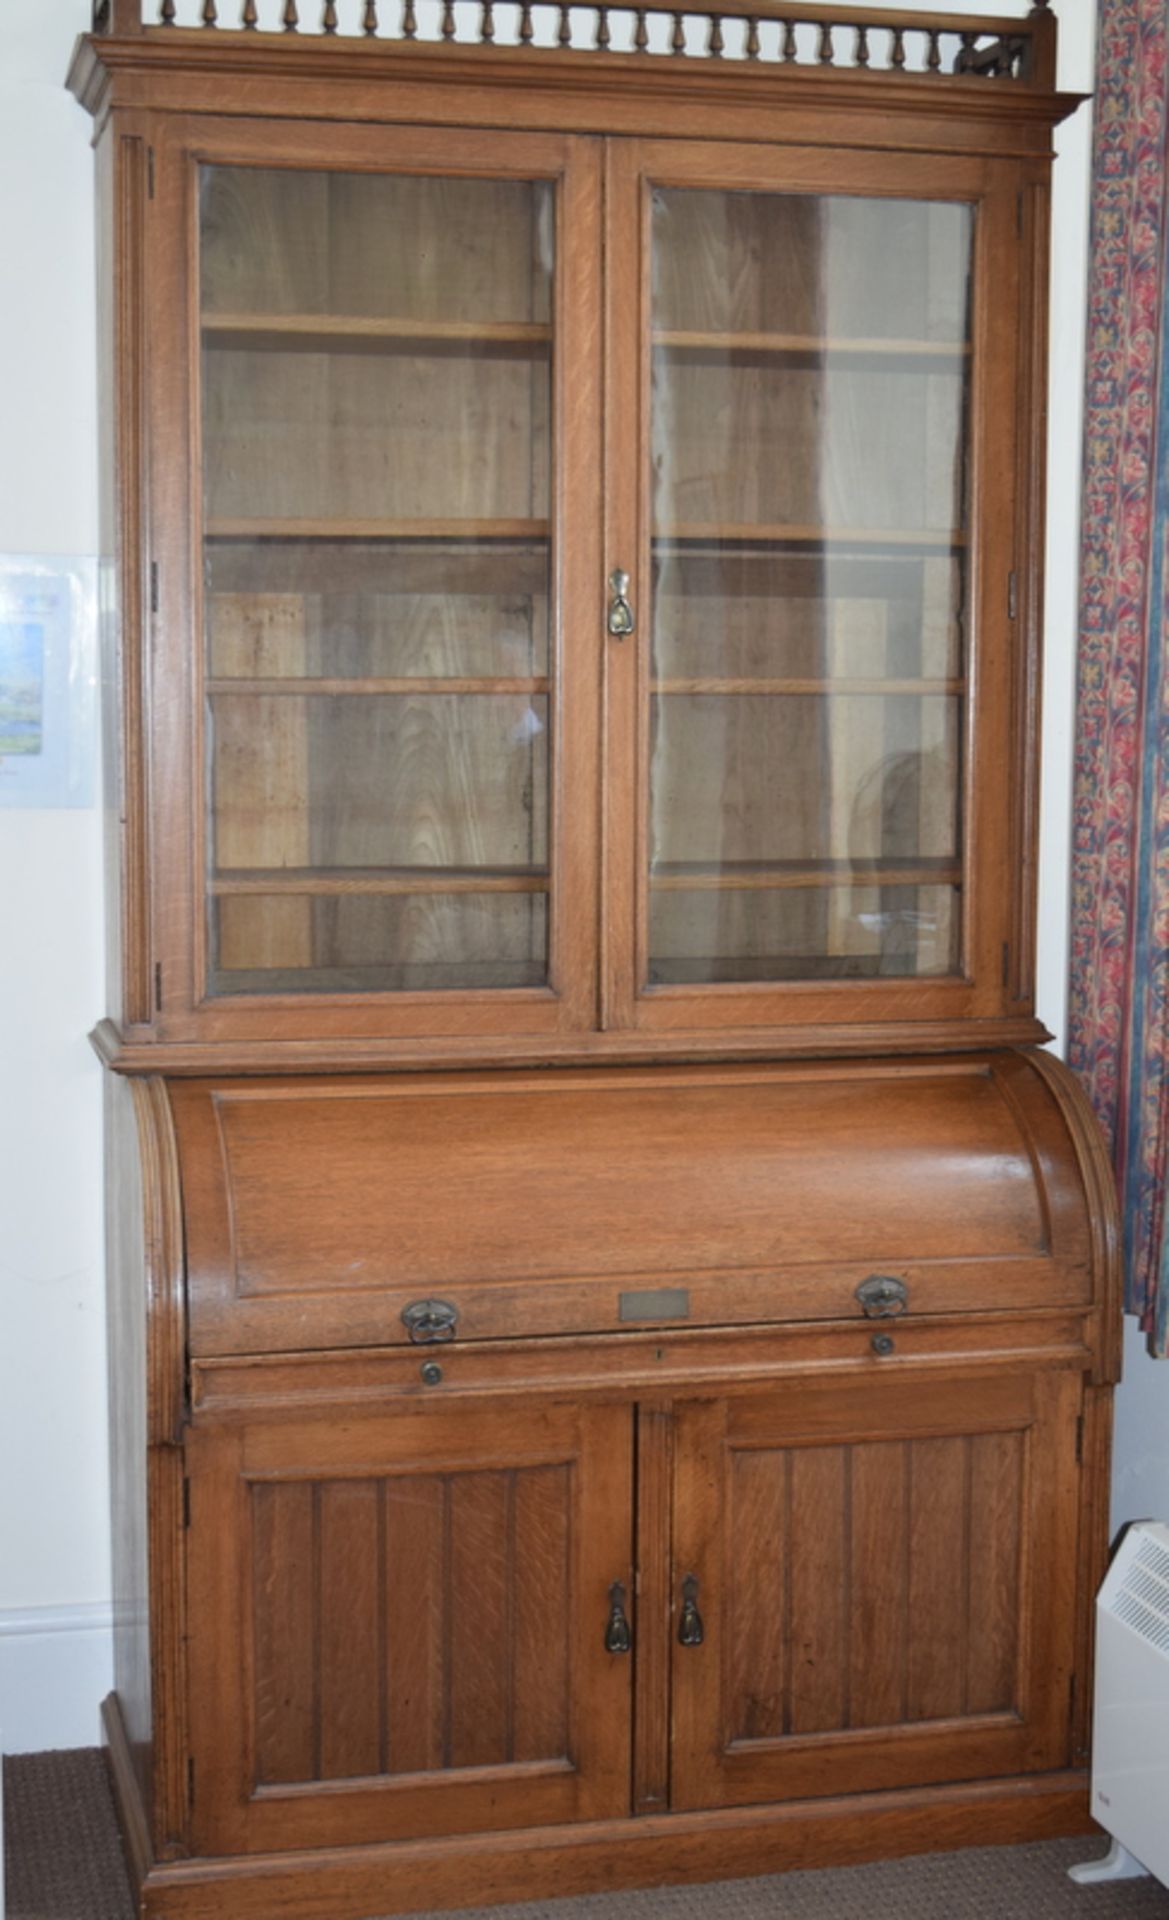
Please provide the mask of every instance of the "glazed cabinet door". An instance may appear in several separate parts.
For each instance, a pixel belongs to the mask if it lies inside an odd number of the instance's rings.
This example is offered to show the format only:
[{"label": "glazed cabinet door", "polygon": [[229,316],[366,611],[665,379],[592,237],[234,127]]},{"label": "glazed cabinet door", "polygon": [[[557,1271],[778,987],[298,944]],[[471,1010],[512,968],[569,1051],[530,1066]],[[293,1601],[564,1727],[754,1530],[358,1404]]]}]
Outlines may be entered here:
[{"label": "glazed cabinet door", "polygon": [[589,1024],[595,995],[595,812],[578,801],[595,776],[600,596],[595,490],[568,501],[564,475],[597,470],[600,407],[595,337],[598,164],[589,139],[457,132],[217,126],[167,128],[148,225],[164,265],[156,403],[158,635],[168,688],[189,685],[190,700],[160,702],[154,716],[160,834],[155,848],[161,1025],[170,1037],[361,1037],[555,1031]]},{"label": "glazed cabinet door", "polygon": [[863,1791],[1051,1769],[1068,1764],[1077,1526],[1076,1422],[1082,1393],[1079,1375],[1051,1372],[940,1377],[926,1384],[883,1375],[861,1386],[814,1380],[678,1409],[675,1467],[672,1804],[679,1809]]},{"label": "glazed cabinet door", "polygon": [[619,142],[609,152],[607,258],[627,268],[609,279],[608,446],[624,449],[607,491],[606,556],[627,575],[633,629],[608,640],[607,1022],[658,1034],[683,1028],[832,1026],[1000,1018],[1017,1011],[1028,866],[1027,745],[1021,730],[1027,671],[1017,583],[1024,523],[1016,509],[1016,470],[1031,448],[1020,412],[1021,178],[1013,164],[750,146]]},{"label": "glazed cabinet door", "polygon": [[313,1847],[606,1817],[628,1810],[632,1663],[627,1650],[610,1651],[610,1620],[631,1594],[631,1449],[629,1408],[512,1407],[485,1404],[309,1418],[258,1415],[238,1425],[197,1426],[190,1434],[189,1653],[194,1839],[197,1851],[232,1853]]}]

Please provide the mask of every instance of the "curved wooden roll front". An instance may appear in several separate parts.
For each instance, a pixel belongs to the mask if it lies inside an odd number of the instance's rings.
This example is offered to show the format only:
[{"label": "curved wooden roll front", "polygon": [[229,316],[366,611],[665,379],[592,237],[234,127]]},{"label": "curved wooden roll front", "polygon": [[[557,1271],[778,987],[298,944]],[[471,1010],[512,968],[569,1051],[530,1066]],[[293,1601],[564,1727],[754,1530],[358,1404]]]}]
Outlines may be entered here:
[{"label": "curved wooden roll front", "polygon": [[[1075,1308],[1101,1311],[1114,1326],[1115,1232],[1108,1176],[1074,1081],[1048,1056],[1009,1052],[941,1058],[497,1075],[485,1073],[170,1082],[185,1200],[191,1353],[196,1356],[629,1332],[639,1329],[783,1324]],[[1097,1370],[1112,1375],[1114,1335],[1093,1333]]]}]

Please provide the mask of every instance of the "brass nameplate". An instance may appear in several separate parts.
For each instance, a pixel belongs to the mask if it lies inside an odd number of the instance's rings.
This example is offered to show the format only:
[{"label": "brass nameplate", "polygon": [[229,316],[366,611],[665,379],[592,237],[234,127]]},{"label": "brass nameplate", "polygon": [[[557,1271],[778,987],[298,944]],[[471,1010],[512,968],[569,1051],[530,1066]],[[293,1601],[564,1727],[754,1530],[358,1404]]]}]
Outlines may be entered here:
[{"label": "brass nameplate", "polygon": [[666,1318],[689,1318],[689,1294],[687,1289],[665,1289],[623,1292],[619,1296],[619,1318],[623,1321]]}]

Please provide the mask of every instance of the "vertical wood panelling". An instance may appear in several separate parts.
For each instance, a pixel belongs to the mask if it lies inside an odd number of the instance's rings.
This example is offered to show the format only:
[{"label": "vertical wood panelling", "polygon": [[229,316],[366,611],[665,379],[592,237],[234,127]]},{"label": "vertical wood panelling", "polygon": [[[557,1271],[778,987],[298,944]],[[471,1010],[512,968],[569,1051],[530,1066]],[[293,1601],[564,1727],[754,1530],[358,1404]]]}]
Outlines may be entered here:
[{"label": "vertical wood panelling", "polygon": [[731,1538],[753,1543],[734,1586],[730,1626],[731,1700],[729,1732],[732,1739],[776,1738],[785,1732],[786,1619],[784,1569],[789,1554],[786,1532],[789,1461],[787,1453],[755,1451],[731,1456]]},{"label": "vertical wood panelling", "polygon": [[312,1779],[316,1772],[316,1713],[315,1680],[316,1625],[314,1601],[314,1487],[307,1481],[253,1487],[252,1494],[255,1666],[255,1773],[259,1784]]},{"label": "vertical wood panelling", "polygon": [[674,1417],[670,1403],[642,1403],[636,1413],[635,1620],[636,1658],[633,1679],[635,1690],[635,1720],[633,1812],[662,1811],[669,1801],[670,1781],[673,1530],[672,1478],[674,1455]]},{"label": "vertical wood panelling", "polygon": [[512,1504],[512,1475],[484,1473],[453,1475],[450,1485],[450,1523],[447,1586],[449,1669],[444,1746],[446,1764],[453,1767],[503,1764],[511,1755],[512,1626],[510,1580],[510,1527]]},{"label": "vertical wood panelling", "polygon": [[570,1534],[569,1523],[569,1466],[557,1466],[530,1470],[514,1475],[514,1519],[509,1580],[514,1595],[513,1736],[510,1758],[516,1761],[544,1759],[567,1754],[569,1733],[567,1714],[569,1683],[568,1615]]},{"label": "vertical wood panelling", "polygon": [[861,1442],[846,1447],[736,1450],[729,1456],[728,1483],[732,1539],[748,1544],[731,1584],[725,1739],[743,1742],[1006,1711],[1016,1704],[1024,1443],[1020,1433]]},{"label": "vertical wood panelling", "polygon": [[1009,1432],[976,1436],[970,1441],[970,1572],[967,1609],[968,1672],[965,1706],[969,1713],[1005,1711],[1016,1706],[1018,1697],[1020,1545],[1022,1536],[1024,1435]]},{"label": "vertical wood panelling", "polygon": [[318,1777],[326,1779],[376,1773],[381,1766],[381,1650],[384,1627],[380,1561],[379,1486],[372,1480],[331,1482],[320,1488],[318,1518],[318,1656],[319,1742]]},{"label": "vertical wood panelling", "polygon": [[406,1774],[562,1758],[569,1753],[570,1640],[573,1468],[562,1464],[517,1470],[260,1485],[253,1490],[257,1779],[262,1783]]},{"label": "vertical wood panelling", "polygon": [[861,1727],[895,1724],[904,1717],[907,1643],[915,1631],[907,1612],[908,1565],[906,1500],[910,1449],[900,1441],[852,1447],[850,1552],[852,1601],[849,1638],[850,1726]]},{"label": "vertical wood panelling", "polygon": [[386,1769],[391,1772],[427,1771],[443,1764],[444,1532],[446,1485],[437,1475],[389,1479],[385,1485],[385,1614]]},{"label": "vertical wood panelling", "polygon": [[790,1599],[790,1731],[795,1734],[841,1728],[847,1724],[847,1625],[852,1607],[849,1573],[850,1450],[844,1447],[800,1449],[792,1454],[790,1512],[787,1534],[787,1582]]},{"label": "vertical wood panelling", "polygon": [[964,1711],[966,1594],[968,1577],[969,1443],[964,1437],[917,1441],[912,1448],[910,1511],[909,1647],[907,1717],[911,1720],[957,1715]]}]

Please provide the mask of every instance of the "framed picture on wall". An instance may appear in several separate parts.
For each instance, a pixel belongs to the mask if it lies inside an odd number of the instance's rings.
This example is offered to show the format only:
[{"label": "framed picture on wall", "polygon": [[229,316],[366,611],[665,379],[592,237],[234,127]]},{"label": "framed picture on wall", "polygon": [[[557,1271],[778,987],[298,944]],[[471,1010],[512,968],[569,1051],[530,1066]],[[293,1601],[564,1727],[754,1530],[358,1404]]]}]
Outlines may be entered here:
[{"label": "framed picture on wall", "polygon": [[97,566],[93,557],[0,556],[0,806],[39,808],[88,806],[94,796]]}]

